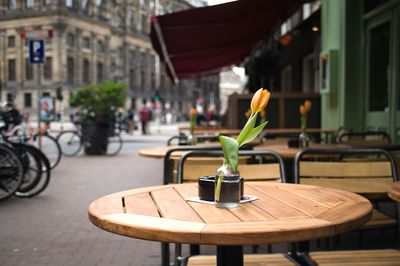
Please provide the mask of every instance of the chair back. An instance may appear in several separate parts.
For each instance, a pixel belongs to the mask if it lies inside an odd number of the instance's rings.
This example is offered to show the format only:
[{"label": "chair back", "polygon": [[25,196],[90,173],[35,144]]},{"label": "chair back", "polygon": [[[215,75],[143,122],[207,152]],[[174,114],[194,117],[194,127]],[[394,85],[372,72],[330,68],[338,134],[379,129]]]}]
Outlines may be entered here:
[{"label": "chair back", "polygon": [[294,164],[294,174],[295,182],[299,184],[315,185],[345,190],[356,193],[362,194],[370,198],[381,197],[386,197],[388,185],[395,180],[397,180],[397,173],[396,164],[393,156],[387,151],[380,149],[335,149],[331,150],[311,149],[305,149],[296,155]]},{"label": "chair back", "polygon": [[[286,182],[286,176],[284,163],[282,157],[278,154],[272,151],[257,151],[248,150],[239,152],[239,165],[238,170],[245,181],[265,181]],[[197,181],[200,176],[215,176],[217,169],[222,165],[223,159],[223,151],[199,150],[186,152],[180,159],[178,164],[177,183]]]},{"label": "chair back", "polygon": [[357,133],[346,133],[342,134],[339,138],[339,143],[344,144],[355,147],[370,147],[386,145],[391,143],[391,139],[389,134],[383,131],[367,131],[369,132]]}]

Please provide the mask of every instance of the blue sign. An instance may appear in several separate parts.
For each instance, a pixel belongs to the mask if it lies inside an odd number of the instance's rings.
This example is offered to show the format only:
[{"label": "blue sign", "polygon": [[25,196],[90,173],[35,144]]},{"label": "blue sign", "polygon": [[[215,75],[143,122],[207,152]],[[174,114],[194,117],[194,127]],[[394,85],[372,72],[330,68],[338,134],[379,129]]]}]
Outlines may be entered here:
[{"label": "blue sign", "polygon": [[45,51],[45,44],[44,40],[29,40],[29,62],[32,64],[42,64],[44,63]]}]

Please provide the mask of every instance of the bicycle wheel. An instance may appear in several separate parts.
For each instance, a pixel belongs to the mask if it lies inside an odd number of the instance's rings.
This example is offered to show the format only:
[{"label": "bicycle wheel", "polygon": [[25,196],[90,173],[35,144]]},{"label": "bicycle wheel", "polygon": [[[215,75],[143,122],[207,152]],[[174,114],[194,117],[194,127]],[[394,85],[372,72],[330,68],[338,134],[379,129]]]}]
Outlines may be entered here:
[{"label": "bicycle wheel", "polygon": [[34,146],[35,152],[36,152],[38,157],[39,157],[42,164],[42,173],[41,177],[39,181],[34,187],[29,190],[24,192],[18,191],[17,190],[14,194],[19,197],[32,197],[37,195],[43,192],[48,186],[50,182],[51,174],[51,168],[50,163],[47,157],[42,151],[35,147]]},{"label": "bicycle wheel", "polygon": [[62,132],[57,136],[57,140],[59,144],[61,147],[61,151],[63,155],[68,156],[74,156],[79,153],[82,147],[82,139],[80,135],[75,131],[70,130],[72,131],[66,131]]},{"label": "bicycle wheel", "polygon": [[61,148],[59,144],[55,138],[51,136],[46,133],[41,133],[40,136],[37,132],[33,137],[33,145],[39,149],[46,155],[49,160],[51,169],[52,169],[58,165],[61,159]]},{"label": "bicycle wheel", "polygon": [[113,135],[115,136],[109,136],[108,139],[107,153],[106,154],[110,156],[113,156],[117,154],[121,151],[123,145],[123,141],[120,135],[118,134]]},{"label": "bicycle wheel", "polygon": [[21,184],[23,180],[23,167],[21,162],[19,158],[13,149],[9,147],[4,144],[0,144],[0,200],[5,199],[9,197],[18,189]]},{"label": "bicycle wheel", "polygon": [[42,176],[42,164],[41,159],[37,152],[37,150],[34,146],[23,143],[11,143],[15,151],[19,157],[22,163],[23,169],[23,180],[20,186],[17,191],[22,192],[26,192],[30,190],[38,184]]}]

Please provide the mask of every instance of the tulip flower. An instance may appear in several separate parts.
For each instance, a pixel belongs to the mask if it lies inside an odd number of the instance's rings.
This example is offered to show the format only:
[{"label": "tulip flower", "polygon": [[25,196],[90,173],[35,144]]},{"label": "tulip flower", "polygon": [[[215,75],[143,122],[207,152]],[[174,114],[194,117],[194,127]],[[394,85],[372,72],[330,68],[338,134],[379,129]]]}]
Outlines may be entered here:
[{"label": "tulip flower", "polygon": [[301,127],[302,131],[305,131],[307,122],[307,119],[308,113],[311,109],[312,104],[311,101],[307,100],[303,103],[305,104],[300,105],[299,110],[299,111],[301,115]]},{"label": "tulip flower", "polygon": [[305,111],[308,113],[311,109],[312,104],[311,101],[307,100],[304,102]]},{"label": "tulip flower", "polygon": [[262,88],[255,93],[251,101],[251,107],[252,113],[260,112],[263,110],[264,110],[268,103],[270,98],[270,93],[269,91]]},{"label": "tulip flower", "polygon": [[300,106],[299,110],[301,115],[304,116],[306,113],[306,109],[304,105],[300,105]]},{"label": "tulip flower", "polygon": [[190,111],[190,134],[191,134],[193,138],[194,136],[194,132],[195,128],[196,120],[197,113],[195,108],[191,108]]}]

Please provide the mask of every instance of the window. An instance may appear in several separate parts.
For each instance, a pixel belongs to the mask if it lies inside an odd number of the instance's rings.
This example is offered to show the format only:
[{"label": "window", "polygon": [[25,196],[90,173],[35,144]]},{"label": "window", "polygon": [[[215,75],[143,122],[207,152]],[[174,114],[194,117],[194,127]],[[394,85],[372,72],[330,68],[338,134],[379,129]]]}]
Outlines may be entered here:
[{"label": "window", "polygon": [[52,0],[43,0],[43,5],[50,5],[52,2]]},{"label": "window", "polygon": [[25,61],[25,76],[26,80],[33,80],[33,65],[29,62],[29,58],[26,58]]},{"label": "window", "polygon": [[14,100],[13,94],[11,93],[7,93],[6,97],[6,101],[9,102],[13,102]]},{"label": "window", "polygon": [[32,107],[32,94],[30,93],[24,93],[24,106],[25,108],[29,108]]},{"label": "window", "polygon": [[73,84],[74,82],[74,59],[72,57],[68,57],[67,60],[67,81],[69,84]]},{"label": "window", "polygon": [[90,39],[87,37],[83,37],[82,42],[82,47],[86,49],[90,49]]},{"label": "window", "polygon": [[88,59],[84,59],[83,62],[83,68],[82,75],[83,73],[82,80],[84,83],[88,83],[90,82],[89,77],[90,66],[89,61]]},{"label": "window", "polygon": [[141,17],[141,29],[142,33],[146,33],[147,29],[146,30],[147,24],[147,18],[145,14],[142,14]]},{"label": "window", "polygon": [[16,61],[15,59],[11,59],[9,60],[8,61],[8,81],[15,81],[16,79]]},{"label": "window", "polygon": [[98,53],[104,52],[104,45],[102,41],[98,41],[97,43],[96,50]]},{"label": "window", "polygon": [[97,83],[99,83],[103,82],[103,63],[99,62],[97,64]]},{"label": "window", "polygon": [[103,1],[101,0],[96,0],[96,4],[97,6],[101,6],[103,3]]},{"label": "window", "polygon": [[65,3],[67,7],[72,8],[73,6],[73,0],[66,0]]},{"label": "window", "polygon": [[14,48],[15,46],[15,36],[8,36],[7,41],[7,47],[10,48]]},{"label": "window", "polygon": [[88,8],[88,0],[82,0],[81,3],[81,8],[84,10]]},{"label": "window", "polygon": [[17,7],[17,0],[9,0],[9,9],[16,9]]},{"label": "window", "polygon": [[42,95],[44,97],[49,97],[52,95],[48,92],[43,92]]},{"label": "window", "polygon": [[70,47],[74,47],[75,45],[75,38],[74,34],[70,33],[68,33],[67,36],[67,46]]},{"label": "window", "polygon": [[26,0],[26,8],[33,8],[34,6],[34,0]]},{"label": "window", "polygon": [[52,57],[46,57],[46,59],[44,67],[44,78],[47,79],[52,79]]}]

